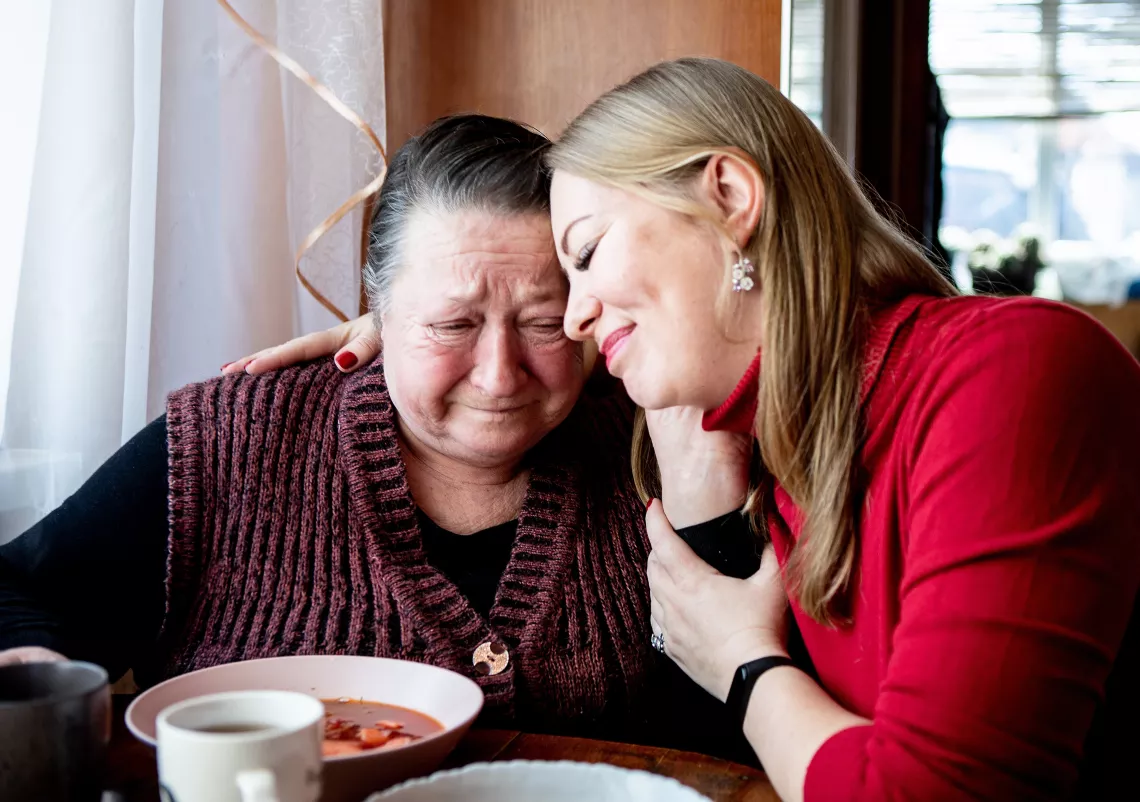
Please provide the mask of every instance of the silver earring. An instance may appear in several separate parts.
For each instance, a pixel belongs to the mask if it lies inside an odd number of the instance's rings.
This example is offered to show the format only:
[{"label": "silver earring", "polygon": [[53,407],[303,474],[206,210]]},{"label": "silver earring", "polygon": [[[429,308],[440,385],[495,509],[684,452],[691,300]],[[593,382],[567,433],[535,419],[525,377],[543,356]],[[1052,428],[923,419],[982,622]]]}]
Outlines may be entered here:
[{"label": "silver earring", "polygon": [[749,258],[745,256],[741,255],[732,268],[732,286],[733,292],[747,292],[754,288],[754,281],[751,277],[755,270]]}]

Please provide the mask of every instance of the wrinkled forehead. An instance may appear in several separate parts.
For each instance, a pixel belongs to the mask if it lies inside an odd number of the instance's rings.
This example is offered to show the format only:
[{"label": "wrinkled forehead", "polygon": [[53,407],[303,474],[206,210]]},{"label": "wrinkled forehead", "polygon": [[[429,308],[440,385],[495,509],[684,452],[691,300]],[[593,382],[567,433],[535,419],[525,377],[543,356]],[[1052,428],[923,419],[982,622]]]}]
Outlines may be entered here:
[{"label": "wrinkled forehead", "polygon": [[431,296],[456,304],[483,304],[493,302],[515,306],[565,302],[567,293],[565,278],[556,261],[549,217],[544,214],[517,214],[477,211],[454,212],[434,211],[416,213],[408,223],[399,284],[416,286],[419,298]]},{"label": "wrinkled forehead", "polygon": [[477,306],[494,305],[517,308],[560,304],[564,309],[569,290],[565,276],[558,267],[552,256],[537,275],[533,270],[490,260],[464,260],[446,273],[448,279],[438,285],[436,294],[442,300],[455,305]]}]

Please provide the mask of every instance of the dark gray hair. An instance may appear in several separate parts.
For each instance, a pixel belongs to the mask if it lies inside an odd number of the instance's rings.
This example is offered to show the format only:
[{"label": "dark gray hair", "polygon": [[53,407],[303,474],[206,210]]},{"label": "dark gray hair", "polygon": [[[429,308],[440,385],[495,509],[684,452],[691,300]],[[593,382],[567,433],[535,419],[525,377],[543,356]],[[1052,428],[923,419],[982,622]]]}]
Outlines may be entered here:
[{"label": "dark gray hair", "polygon": [[391,158],[385,179],[379,192],[370,229],[368,253],[363,278],[371,310],[377,315],[387,309],[392,284],[400,267],[403,240],[409,219],[418,211],[482,211],[506,214],[545,214],[549,212],[550,171],[544,165],[545,154],[552,144],[542,133],[514,121],[477,114],[464,114],[439,118],[409,140]]}]

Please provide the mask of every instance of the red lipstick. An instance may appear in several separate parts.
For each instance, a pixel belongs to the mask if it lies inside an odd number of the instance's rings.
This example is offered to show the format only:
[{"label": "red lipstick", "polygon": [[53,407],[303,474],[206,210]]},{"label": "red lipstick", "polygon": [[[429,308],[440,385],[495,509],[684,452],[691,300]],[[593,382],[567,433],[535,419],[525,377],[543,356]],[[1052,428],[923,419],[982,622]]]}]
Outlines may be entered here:
[{"label": "red lipstick", "polygon": [[628,325],[613,332],[607,336],[601,344],[600,351],[605,358],[608,365],[616,354],[620,349],[626,339],[634,328],[634,325]]}]

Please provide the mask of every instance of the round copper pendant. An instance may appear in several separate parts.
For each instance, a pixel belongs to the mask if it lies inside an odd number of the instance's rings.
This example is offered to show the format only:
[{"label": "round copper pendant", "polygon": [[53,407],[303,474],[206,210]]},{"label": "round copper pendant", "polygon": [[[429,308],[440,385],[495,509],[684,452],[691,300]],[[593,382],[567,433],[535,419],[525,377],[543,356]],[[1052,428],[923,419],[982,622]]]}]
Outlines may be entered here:
[{"label": "round copper pendant", "polygon": [[499,642],[488,641],[481,644],[476,648],[473,654],[473,664],[477,673],[485,676],[498,674],[505,670],[509,663],[509,653],[505,645]]}]

